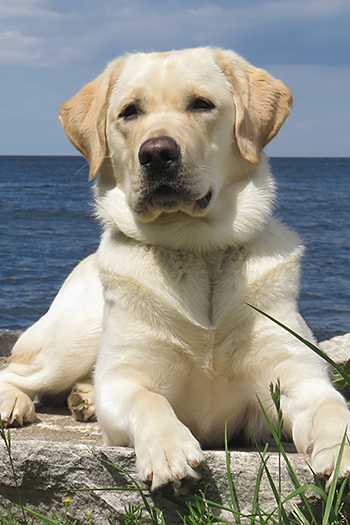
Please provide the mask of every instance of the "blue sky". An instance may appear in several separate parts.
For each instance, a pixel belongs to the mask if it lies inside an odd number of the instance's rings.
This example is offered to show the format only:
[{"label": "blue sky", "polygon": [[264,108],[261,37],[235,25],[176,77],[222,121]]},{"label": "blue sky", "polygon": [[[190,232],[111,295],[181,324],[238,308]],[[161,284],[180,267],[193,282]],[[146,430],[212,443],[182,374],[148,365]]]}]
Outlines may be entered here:
[{"label": "blue sky", "polygon": [[160,50],[207,45],[213,45],[233,49],[255,65],[266,69],[286,83],[294,95],[294,110],[279,134],[267,148],[269,155],[277,156],[350,156],[350,0],[198,0],[0,0],[0,154],[67,155],[76,153],[58,124],[57,116],[60,105],[101,72],[108,61],[124,52]]}]

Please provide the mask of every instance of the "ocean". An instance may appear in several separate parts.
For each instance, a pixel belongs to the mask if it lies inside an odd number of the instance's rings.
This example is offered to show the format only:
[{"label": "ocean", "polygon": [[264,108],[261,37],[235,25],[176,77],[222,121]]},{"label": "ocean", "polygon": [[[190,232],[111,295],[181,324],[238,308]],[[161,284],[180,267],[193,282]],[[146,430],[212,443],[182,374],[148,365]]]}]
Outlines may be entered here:
[{"label": "ocean", "polygon": [[[1,253],[0,278],[0,329],[23,330],[45,313],[65,278],[78,262],[95,250],[98,246],[100,225],[93,217],[91,185],[88,181],[88,169],[85,159],[80,156],[0,156],[0,249]],[[278,200],[275,207],[275,215],[300,234],[306,247],[306,252],[303,261],[300,302],[300,311],[319,341],[350,332],[350,158],[271,158],[270,163],[278,185]]]}]

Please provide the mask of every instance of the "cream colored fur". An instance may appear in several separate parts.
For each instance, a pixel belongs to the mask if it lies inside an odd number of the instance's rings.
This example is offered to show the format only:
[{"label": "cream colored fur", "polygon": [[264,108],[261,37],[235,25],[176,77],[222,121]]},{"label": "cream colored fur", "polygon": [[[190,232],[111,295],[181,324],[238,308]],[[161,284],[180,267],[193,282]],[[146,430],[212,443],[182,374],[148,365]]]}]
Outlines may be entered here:
[{"label": "cream colored fur", "polygon": [[[222,446],[226,421],[230,437],[241,428],[258,437],[266,434],[267,428],[257,401],[258,396],[272,421],[276,422],[276,412],[270,397],[269,385],[280,380],[284,428],[300,452],[311,452],[311,464],[319,475],[331,476],[341,440],[350,421],[346,404],[330,383],[325,365],[314,353],[272,322],[248,307],[247,302],[269,313],[309,340],[314,338],[297,310],[301,248],[299,237],[271,217],[275,186],[263,150],[289,115],[293,99],[285,85],[232,52],[206,48],[165,53],[127,55],[111,63],[101,75],[62,106],[60,119],[69,138],[90,161],[90,179],[97,176],[96,195],[97,211],[105,226],[98,252],[81,262],[67,279],[47,314],[23,334],[14,348],[10,364],[0,375],[0,413],[6,424],[32,422],[35,418],[33,399],[38,394],[54,394],[74,388],[69,403],[78,418],[87,419],[94,415],[94,394],[98,420],[107,444],[135,447],[139,477],[152,482],[152,489],[184,477],[197,477],[193,469],[203,461],[201,447]],[[160,137],[172,137],[181,153],[176,179],[181,196],[171,210],[153,201],[150,178],[140,164],[139,153],[142,145]],[[350,450],[346,446],[339,477],[350,474]],[[195,109],[197,100],[211,103],[210,107]],[[198,204],[210,193],[211,201],[204,208]],[[94,391],[90,375],[95,363]],[[126,108],[136,113],[126,117]]]}]

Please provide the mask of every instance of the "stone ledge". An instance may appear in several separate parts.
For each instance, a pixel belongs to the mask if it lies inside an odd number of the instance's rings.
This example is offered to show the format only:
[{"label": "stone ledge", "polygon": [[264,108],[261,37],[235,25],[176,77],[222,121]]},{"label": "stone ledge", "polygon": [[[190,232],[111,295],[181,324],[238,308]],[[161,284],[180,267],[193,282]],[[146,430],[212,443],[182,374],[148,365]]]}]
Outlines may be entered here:
[{"label": "stone ledge", "polygon": [[[123,469],[136,478],[134,453],[132,449],[105,447],[95,445],[60,443],[53,443],[38,441],[30,443],[19,440],[13,444],[13,459],[18,478],[23,504],[50,517],[54,512],[59,519],[63,514],[65,500],[68,496],[71,500],[68,510],[68,517],[80,523],[88,523],[87,513],[90,512],[94,524],[107,524],[109,519],[116,523],[121,522],[128,504],[141,505],[142,501],[138,493],[123,491],[103,491],[71,492],[75,489],[120,488],[130,486],[130,480],[123,474],[105,464],[100,460],[106,460]],[[230,455],[236,493],[242,512],[250,513],[254,494],[254,487],[260,461],[257,451],[231,451]],[[202,479],[197,488],[203,488],[207,485],[206,497],[210,500],[227,505],[223,492],[223,487],[228,493],[229,489],[226,472],[226,459],[223,451],[205,451],[206,464],[199,468]],[[2,449],[0,453],[0,461],[3,466],[3,472],[0,484],[0,508],[5,517],[8,506],[19,519],[19,509],[14,509],[13,502],[18,500],[6,452]],[[148,492],[150,505],[159,507],[163,512],[167,525],[177,524],[181,522],[176,511],[181,509],[160,495]],[[312,478],[304,457],[293,453],[290,457],[294,469],[303,484],[310,483]],[[272,491],[264,475],[260,492],[260,501],[265,510],[271,510],[276,506]],[[278,459],[276,453],[271,453],[268,460],[270,470],[276,482],[278,478]],[[295,488],[284,466],[283,469],[283,492],[286,496]],[[220,516],[234,522],[232,514],[223,511]]]},{"label": "stone ledge", "polygon": [[[54,511],[58,518],[63,516],[65,499],[69,497],[71,502],[67,510],[68,517],[79,525],[89,523],[87,512],[91,513],[93,523],[97,525],[108,524],[108,517],[115,523],[124,523],[122,517],[128,504],[143,505],[138,493],[123,491],[103,491],[71,492],[77,489],[91,489],[112,487],[119,489],[130,485],[128,478],[100,460],[105,459],[123,469],[137,479],[135,467],[135,457],[133,449],[101,446],[101,434],[97,423],[77,423],[65,409],[49,409],[37,406],[37,420],[33,425],[11,429],[12,454],[24,505],[50,517]],[[240,509],[243,513],[250,514],[254,493],[255,483],[260,464],[259,454],[252,450],[230,450],[231,468]],[[191,494],[207,486],[206,497],[219,504],[226,504],[224,491],[229,492],[225,453],[218,451],[205,451],[205,464],[198,468],[203,480],[189,488]],[[17,518],[21,518],[20,509],[13,504],[18,498],[9,461],[4,445],[0,439],[0,511],[6,517],[9,507]],[[159,494],[149,492],[143,484],[150,503],[162,509],[167,525],[182,524],[177,512],[179,508]],[[350,356],[350,334],[319,345],[338,362],[345,362]],[[289,447],[289,458],[299,480],[302,485],[313,483],[313,477],[307,463],[307,457],[296,453]],[[259,501],[264,510],[271,511],[276,507],[274,496],[265,474],[261,486]],[[285,465],[282,469],[282,492],[285,497],[295,488]],[[276,484],[278,479],[278,453],[271,451],[269,455],[268,463],[271,474]],[[312,506],[320,513],[320,500],[312,495]],[[233,515],[223,512],[220,516],[233,522]],[[346,503],[343,510],[350,516],[350,504]],[[7,347],[4,356],[10,353]],[[5,341],[9,340],[6,333]]]},{"label": "stone ledge", "polygon": [[[39,408],[38,419],[32,426],[11,429],[12,456],[24,505],[49,517],[54,512],[58,518],[63,517],[65,500],[68,496],[72,500],[66,512],[71,520],[76,520],[79,525],[89,523],[87,512],[91,512],[92,522],[97,525],[108,524],[108,517],[114,523],[123,523],[122,517],[128,504],[141,505],[142,501],[137,492],[117,491],[94,491],[72,492],[76,489],[123,488],[130,486],[130,480],[123,474],[101,461],[106,460],[125,470],[137,480],[134,450],[127,448],[101,446],[100,433],[97,423],[78,423],[63,409],[55,413],[45,413]],[[260,463],[259,452],[251,450],[230,450],[232,472],[237,496],[242,512],[250,514],[256,479]],[[224,450],[205,451],[205,462],[198,470],[202,479],[189,487],[191,494],[207,486],[206,497],[216,503],[227,504],[223,490],[229,491]],[[0,444],[0,510],[6,517],[8,507],[20,519],[20,509],[13,504],[18,499],[9,460],[4,446]],[[159,507],[163,512],[167,525],[176,525],[182,523],[177,512],[181,509],[159,494],[149,492],[147,486],[141,484],[146,491],[150,504]],[[301,484],[313,483],[313,477],[307,464],[307,457],[293,452],[292,445],[287,445],[290,451],[289,458]],[[275,500],[265,474],[262,481],[259,500],[264,510],[274,510]],[[271,451],[268,455],[269,469],[276,483],[278,479],[278,454]],[[282,466],[283,494],[288,495],[294,488],[286,466]],[[222,511],[220,516],[234,522],[232,514]],[[320,502],[314,497],[312,504],[317,508]]]}]

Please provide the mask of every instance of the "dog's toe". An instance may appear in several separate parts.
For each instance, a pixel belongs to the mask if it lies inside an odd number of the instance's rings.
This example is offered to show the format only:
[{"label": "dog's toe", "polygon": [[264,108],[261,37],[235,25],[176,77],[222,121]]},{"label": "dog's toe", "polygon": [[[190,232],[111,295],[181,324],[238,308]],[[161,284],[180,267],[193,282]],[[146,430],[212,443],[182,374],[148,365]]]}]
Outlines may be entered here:
[{"label": "dog's toe", "polygon": [[200,465],[204,459],[203,453],[198,442],[192,435],[188,429],[179,423],[171,432],[161,432],[151,440],[146,440],[142,439],[141,443],[136,447],[137,459],[137,468],[139,477],[144,481],[152,482],[151,489],[155,490],[169,483],[176,483],[185,478],[194,479],[198,479],[199,475],[194,469]]},{"label": "dog's toe", "polygon": [[[336,445],[331,447],[322,449],[313,453],[311,459],[311,466],[318,477],[327,479],[326,487],[329,487],[334,477],[334,472],[340,450],[340,445]],[[350,470],[350,446],[345,444],[340,464],[338,475],[338,480],[340,481],[349,476]]]},{"label": "dog's toe", "polygon": [[0,416],[4,426],[21,426],[26,423],[30,423],[34,422],[36,415],[34,405],[29,396],[12,385],[2,385],[0,392]]}]

